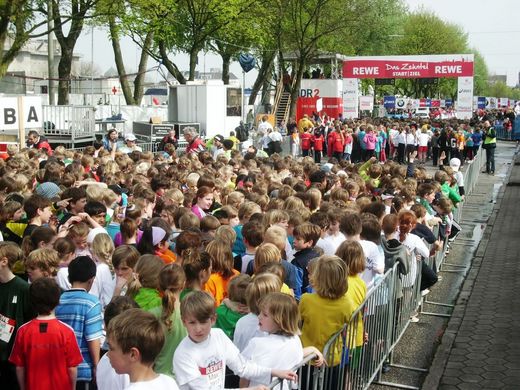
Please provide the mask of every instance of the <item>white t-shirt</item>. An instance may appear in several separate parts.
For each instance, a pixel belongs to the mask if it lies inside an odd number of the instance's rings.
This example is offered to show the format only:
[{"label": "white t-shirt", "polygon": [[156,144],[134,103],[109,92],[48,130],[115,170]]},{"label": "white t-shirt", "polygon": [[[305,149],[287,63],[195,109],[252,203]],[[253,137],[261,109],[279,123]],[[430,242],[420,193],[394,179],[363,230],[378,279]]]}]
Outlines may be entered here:
[{"label": "white t-shirt", "polygon": [[98,390],[122,390],[127,388],[130,384],[129,374],[117,374],[111,365],[107,353],[101,357],[97,366],[96,373],[96,378],[97,386]]},{"label": "white t-shirt", "polygon": [[[262,366],[283,370],[290,370],[303,360],[303,349],[301,341],[298,336],[283,336],[270,333],[267,337],[259,337],[252,338],[242,353],[245,358],[254,362]],[[268,382],[251,381],[249,386],[266,385],[270,385],[271,377]],[[289,390],[287,382],[284,382],[283,390]]]},{"label": "white t-shirt", "polygon": [[335,255],[337,248],[344,242],[346,238],[344,234],[339,232],[334,235],[327,234],[324,238],[319,239],[316,245],[324,250],[324,255]]},{"label": "white t-shirt", "polygon": [[381,252],[376,244],[370,241],[364,240],[358,240],[359,243],[363,249],[364,254],[366,258],[365,270],[362,272],[361,277],[365,282],[367,286],[367,289],[370,289],[374,281],[375,276],[378,274],[383,274],[384,272],[385,263],[384,252]]},{"label": "white t-shirt", "polygon": [[243,351],[251,339],[255,337],[263,337],[267,335],[267,333],[260,331],[259,326],[258,318],[256,314],[252,313],[248,313],[248,314],[242,317],[237,321],[234,334],[233,342],[239,351]]},{"label": "white t-shirt", "polygon": [[71,285],[68,279],[68,267],[60,267],[57,273],[56,280],[56,281],[62,290],[66,291],[71,289]]},{"label": "white t-shirt", "polygon": [[430,138],[428,134],[429,133],[422,133],[422,132],[418,134],[418,140],[419,146],[426,147]]},{"label": "white t-shirt", "polygon": [[258,125],[257,132],[258,134],[263,136],[263,135],[267,134],[268,129],[273,130],[273,126],[267,121],[263,122],[263,121]]},{"label": "white t-shirt", "polygon": [[243,357],[237,348],[229,339],[221,329],[212,328],[209,336],[205,341],[198,343],[193,342],[188,336],[183,339],[177,348],[174,355],[173,364],[177,382],[181,390],[224,390],[225,374],[226,365],[237,375],[244,378],[262,382],[269,381],[271,377],[271,369],[259,366]]},{"label": "white t-shirt", "polygon": [[131,383],[126,389],[129,390],[179,390],[178,386],[174,379],[166,375],[162,374],[158,374],[158,377],[152,380],[147,381],[143,381]]},{"label": "white t-shirt", "polygon": [[417,263],[421,256],[426,258],[429,257],[429,252],[428,248],[422,239],[418,236],[412,233],[408,233],[402,243],[408,250],[414,254],[414,256],[417,260],[412,262],[410,269],[407,275],[403,276],[403,287],[411,287],[415,283],[417,272]]},{"label": "white t-shirt", "polygon": [[99,262],[97,263],[96,274],[92,287],[89,293],[99,298],[101,305],[102,310],[104,311],[105,307],[109,304],[112,299],[114,292],[116,284],[115,275],[112,275],[111,271],[107,264]]}]

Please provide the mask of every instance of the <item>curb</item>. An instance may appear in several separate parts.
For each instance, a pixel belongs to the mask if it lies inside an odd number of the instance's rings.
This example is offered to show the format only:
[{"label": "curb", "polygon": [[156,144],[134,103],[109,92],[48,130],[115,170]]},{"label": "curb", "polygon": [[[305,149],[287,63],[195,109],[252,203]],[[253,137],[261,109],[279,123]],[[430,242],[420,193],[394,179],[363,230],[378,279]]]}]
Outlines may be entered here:
[{"label": "curb", "polygon": [[485,231],[472,259],[470,269],[465,279],[458,297],[456,301],[455,306],[433,360],[428,373],[421,388],[426,390],[433,389],[438,389],[443,375],[454,343],[459,329],[464,318],[467,303],[472,293],[475,282],[480,270],[481,266],[496,218],[501,204],[515,165],[515,162],[520,156],[517,149],[509,167],[504,183],[498,192],[496,201],[491,214],[488,219]]}]

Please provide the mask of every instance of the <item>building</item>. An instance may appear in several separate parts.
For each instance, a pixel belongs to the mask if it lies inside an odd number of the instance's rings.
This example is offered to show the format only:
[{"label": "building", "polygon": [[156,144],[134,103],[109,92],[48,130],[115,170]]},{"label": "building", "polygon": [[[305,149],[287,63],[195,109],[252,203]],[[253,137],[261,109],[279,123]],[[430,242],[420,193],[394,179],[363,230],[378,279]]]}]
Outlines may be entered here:
[{"label": "building", "polygon": [[[28,93],[45,94],[48,92],[48,81],[44,80],[49,77],[48,68],[48,48],[47,39],[32,39],[26,43],[9,66],[7,74],[4,78],[0,79],[0,93],[13,94],[24,94]],[[54,41],[55,50],[54,57],[54,73],[57,78],[58,70],[58,64],[60,60],[61,52],[60,47],[56,39]],[[72,69],[72,76],[78,76],[79,74],[81,56],[76,54],[73,56]],[[6,42],[7,49],[12,45],[12,40],[8,39]]]}]

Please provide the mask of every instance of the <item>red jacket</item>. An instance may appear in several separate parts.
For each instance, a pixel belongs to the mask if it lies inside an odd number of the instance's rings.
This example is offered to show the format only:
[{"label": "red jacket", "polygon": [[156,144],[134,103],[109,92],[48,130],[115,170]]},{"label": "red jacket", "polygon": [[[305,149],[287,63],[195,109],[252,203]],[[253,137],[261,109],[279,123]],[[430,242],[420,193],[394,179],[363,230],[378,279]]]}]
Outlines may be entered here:
[{"label": "red jacket", "polygon": [[205,145],[201,138],[197,137],[187,146],[186,150],[186,154],[193,153],[197,153],[197,154],[205,150]]},{"label": "red jacket", "polygon": [[45,137],[40,136],[40,137],[37,143],[33,145],[34,148],[39,149],[45,149],[47,150],[47,154],[48,156],[52,156],[53,152],[51,147],[48,141]]},{"label": "red jacket", "polygon": [[306,132],[300,135],[301,147],[302,150],[309,150],[311,147],[312,140],[312,136],[310,133]]},{"label": "red jacket", "polygon": [[324,136],[321,134],[318,136],[313,135],[312,137],[312,141],[314,145],[314,150],[317,151],[323,151],[324,141]]},{"label": "red jacket", "polygon": [[328,153],[330,157],[334,152],[340,152],[342,153],[344,149],[344,142],[343,138],[341,134],[335,131],[334,131],[328,135]]}]

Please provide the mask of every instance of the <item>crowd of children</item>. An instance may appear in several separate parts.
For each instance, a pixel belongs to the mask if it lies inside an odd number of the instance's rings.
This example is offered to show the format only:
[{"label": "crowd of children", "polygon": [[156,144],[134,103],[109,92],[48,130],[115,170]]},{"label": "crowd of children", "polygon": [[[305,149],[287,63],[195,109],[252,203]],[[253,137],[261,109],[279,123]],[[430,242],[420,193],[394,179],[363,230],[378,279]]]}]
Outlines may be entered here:
[{"label": "crowd of children", "polygon": [[[254,145],[243,152],[231,150],[229,154],[210,154],[200,141],[184,155],[133,151],[129,153],[88,147],[80,152],[57,147],[50,156],[49,150],[33,148],[10,152],[8,160],[0,160],[0,318],[0,383],[7,388],[77,389],[219,389],[241,387],[265,389],[274,377],[295,380],[294,366],[306,356],[313,355],[313,366],[324,365],[323,348],[328,339],[346,323],[377,280],[383,275],[393,251],[413,252],[413,261],[404,267],[408,276],[402,281],[407,287],[419,271],[430,276],[420,288],[425,291],[436,282],[435,272],[422,260],[431,255],[423,240],[432,244],[453,234],[452,209],[464,199],[463,182],[459,176],[460,156],[450,159],[444,149],[439,156],[441,164],[448,159],[450,163],[432,177],[414,162],[418,152],[405,146],[406,166],[385,158],[388,127],[359,123],[357,127],[336,123],[328,142],[329,162],[320,166],[320,131],[304,128],[301,143],[305,157],[258,155]],[[362,139],[364,164],[355,164],[356,145]],[[357,322],[356,348],[363,346],[363,322]],[[440,225],[440,237],[433,236],[432,227]],[[327,364],[337,366],[340,358],[337,354]],[[306,152],[309,145],[316,147],[313,158]]]}]

